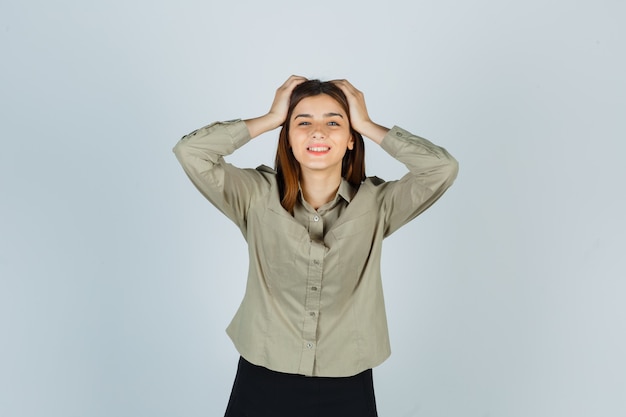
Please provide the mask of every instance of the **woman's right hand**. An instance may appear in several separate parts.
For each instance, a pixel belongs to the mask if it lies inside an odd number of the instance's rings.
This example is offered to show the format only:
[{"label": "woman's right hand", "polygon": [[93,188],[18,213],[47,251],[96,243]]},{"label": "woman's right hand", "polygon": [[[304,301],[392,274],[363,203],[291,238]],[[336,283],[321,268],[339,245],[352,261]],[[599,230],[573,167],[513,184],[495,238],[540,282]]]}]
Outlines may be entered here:
[{"label": "woman's right hand", "polygon": [[273,103],[267,116],[273,117],[277,123],[277,127],[283,124],[287,116],[291,94],[295,87],[304,82],[308,79],[301,76],[292,75],[277,89]]},{"label": "woman's right hand", "polygon": [[283,124],[286,119],[292,92],[295,87],[307,80],[307,78],[300,76],[292,75],[277,89],[274,100],[270,109],[266,115],[253,119],[244,120],[247,126],[251,137],[253,138],[268,131],[275,129]]}]

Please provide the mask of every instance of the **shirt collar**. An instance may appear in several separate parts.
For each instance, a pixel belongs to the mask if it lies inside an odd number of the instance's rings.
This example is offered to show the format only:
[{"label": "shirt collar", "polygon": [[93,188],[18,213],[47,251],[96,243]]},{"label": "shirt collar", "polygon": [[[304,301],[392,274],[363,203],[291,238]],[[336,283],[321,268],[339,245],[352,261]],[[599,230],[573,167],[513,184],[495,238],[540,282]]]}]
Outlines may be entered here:
[{"label": "shirt collar", "polygon": [[343,198],[349,204],[356,193],[356,192],[355,188],[346,180],[342,178],[337,194]]},{"label": "shirt collar", "polygon": [[[332,205],[334,206],[337,202],[339,197],[343,198],[349,205],[357,190],[346,180],[343,177],[340,184],[337,193],[331,202],[335,202]],[[302,189],[299,183],[298,197],[301,203],[302,203],[308,207],[308,203],[304,199],[302,193]]]}]

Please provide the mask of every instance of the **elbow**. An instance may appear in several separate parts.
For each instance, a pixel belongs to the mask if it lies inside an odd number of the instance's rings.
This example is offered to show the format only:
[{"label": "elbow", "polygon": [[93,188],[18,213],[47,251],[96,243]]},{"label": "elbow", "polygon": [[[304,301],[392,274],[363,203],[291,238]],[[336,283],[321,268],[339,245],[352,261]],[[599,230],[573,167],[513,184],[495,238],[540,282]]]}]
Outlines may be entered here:
[{"label": "elbow", "polygon": [[457,176],[459,171],[459,164],[457,160],[453,157],[450,157],[450,166],[449,168],[450,172],[450,176],[452,180],[456,179]]},{"label": "elbow", "polygon": [[185,137],[183,137],[183,138],[179,140],[173,148],[172,150],[173,152],[178,158],[185,153],[187,146],[185,139]]},{"label": "elbow", "polygon": [[446,188],[452,185],[457,177],[459,169],[459,163],[455,158],[448,154],[447,157],[446,164],[442,167],[442,171],[444,182]]},{"label": "elbow", "polygon": [[188,139],[189,135],[185,135],[176,143],[172,150],[178,160],[184,165],[186,161],[198,156],[197,149],[193,145]]},{"label": "elbow", "polygon": [[193,149],[187,141],[183,138],[174,146],[172,150],[176,158],[181,166],[187,171],[187,168],[192,162],[194,158]]},{"label": "elbow", "polygon": [[176,144],[173,148],[173,151],[179,160],[186,155],[188,155],[191,148],[190,144],[189,139],[197,134],[198,130],[192,132],[183,136]]}]

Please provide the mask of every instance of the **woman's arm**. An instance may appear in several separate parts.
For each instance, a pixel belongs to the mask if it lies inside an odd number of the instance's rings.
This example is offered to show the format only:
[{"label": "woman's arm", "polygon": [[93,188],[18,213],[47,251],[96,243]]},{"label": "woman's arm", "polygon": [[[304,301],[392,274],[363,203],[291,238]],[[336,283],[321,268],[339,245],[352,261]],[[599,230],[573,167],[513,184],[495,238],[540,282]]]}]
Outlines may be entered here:
[{"label": "woman's arm", "polygon": [[269,112],[263,116],[243,121],[216,122],[188,134],[177,143],[173,150],[185,172],[196,187],[209,201],[232,220],[245,232],[247,212],[250,201],[267,189],[268,185],[267,179],[259,170],[249,169],[241,169],[225,162],[224,158],[254,138],[281,125],[286,117],[291,92],[297,85],[306,80],[304,77],[292,76],[277,90],[273,103]]},{"label": "woman's arm", "polygon": [[400,180],[378,184],[377,189],[381,210],[384,214],[386,227],[385,235],[389,235],[432,205],[452,184],[458,173],[458,162],[445,149],[434,144],[427,140],[398,127],[388,129],[375,123],[370,119],[365,103],[364,95],[346,80],[336,80],[335,82],[345,93],[350,105],[350,115],[353,128],[363,135],[378,143],[390,155],[404,164],[410,171]]},{"label": "woman's arm", "polygon": [[260,193],[266,187],[264,178],[258,171],[251,169],[241,169],[225,162],[224,157],[230,154],[250,140],[249,132],[244,122],[239,120],[224,122],[216,122],[192,132],[181,139],[175,146],[173,150],[177,158],[187,175],[199,192],[243,230],[250,200]]}]

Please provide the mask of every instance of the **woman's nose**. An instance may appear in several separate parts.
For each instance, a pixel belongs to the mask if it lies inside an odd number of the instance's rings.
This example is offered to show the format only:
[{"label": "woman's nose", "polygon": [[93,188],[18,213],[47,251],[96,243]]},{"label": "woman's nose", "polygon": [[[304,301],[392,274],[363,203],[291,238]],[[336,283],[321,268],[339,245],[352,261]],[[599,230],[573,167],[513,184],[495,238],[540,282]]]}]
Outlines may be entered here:
[{"label": "woman's nose", "polygon": [[312,132],[312,136],[315,138],[322,138],[326,136],[326,129],[325,129],[323,124],[315,124],[313,127]]}]

